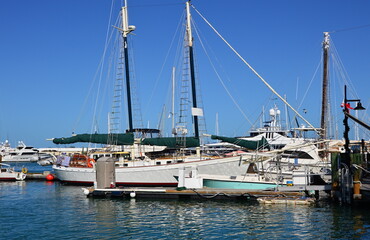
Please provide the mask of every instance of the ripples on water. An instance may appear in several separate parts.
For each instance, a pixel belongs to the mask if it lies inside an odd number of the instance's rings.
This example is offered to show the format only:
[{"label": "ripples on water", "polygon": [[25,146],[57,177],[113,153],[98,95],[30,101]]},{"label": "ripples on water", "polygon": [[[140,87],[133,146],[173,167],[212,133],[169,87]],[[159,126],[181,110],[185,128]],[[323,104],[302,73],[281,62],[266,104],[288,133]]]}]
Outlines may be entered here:
[{"label": "ripples on water", "polygon": [[84,196],[80,187],[74,186],[64,186],[57,183],[51,183],[40,181],[31,181],[27,182],[0,182],[0,239],[347,239],[360,238],[365,239],[370,237],[369,230],[370,219],[368,210],[362,210],[328,205],[314,206],[259,205],[255,203],[228,201],[199,201],[149,200],[91,199]]}]

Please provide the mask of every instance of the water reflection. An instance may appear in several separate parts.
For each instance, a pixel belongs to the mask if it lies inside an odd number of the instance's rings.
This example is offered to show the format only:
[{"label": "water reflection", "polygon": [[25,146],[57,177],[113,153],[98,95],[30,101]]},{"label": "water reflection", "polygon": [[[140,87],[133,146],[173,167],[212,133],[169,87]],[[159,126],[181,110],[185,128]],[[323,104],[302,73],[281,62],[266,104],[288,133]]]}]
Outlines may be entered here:
[{"label": "water reflection", "polygon": [[51,238],[74,239],[220,239],[342,239],[365,238],[369,237],[370,216],[367,209],[359,209],[325,204],[321,206],[259,205],[255,203],[226,201],[187,201],[165,200],[115,199],[95,199],[87,198],[82,192],[81,186],[64,186],[59,183],[36,182],[0,182],[0,214],[2,221],[0,225],[0,239],[24,238],[29,239]]}]

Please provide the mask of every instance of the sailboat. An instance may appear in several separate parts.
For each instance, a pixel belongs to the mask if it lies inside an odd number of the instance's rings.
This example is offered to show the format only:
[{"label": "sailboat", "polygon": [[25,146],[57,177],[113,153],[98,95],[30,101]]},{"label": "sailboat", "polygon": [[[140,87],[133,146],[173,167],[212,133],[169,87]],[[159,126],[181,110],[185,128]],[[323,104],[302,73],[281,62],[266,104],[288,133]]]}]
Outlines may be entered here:
[{"label": "sailboat", "polygon": [[[190,1],[186,1],[186,39],[188,51],[189,67],[188,69],[191,81],[194,137],[186,136],[187,131],[183,131],[175,137],[138,138],[134,137],[135,130],[132,123],[132,118],[129,80],[130,76],[128,66],[128,48],[127,35],[135,28],[128,26],[127,3],[122,9],[122,38],[124,49],[126,75],[129,128],[125,134],[112,134],[118,145],[136,145],[164,146],[174,149],[195,148],[196,155],[188,156],[160,158],[154,156],[150,159],[145,156],[139,160],[133,156],[129,158],[120,157],[117,161],[115,171],[116,185],[133,186],[177,186],[179,172],[184,170],[187,177],[195,168],[198,175],[217,176],[226,176],[230,178],[234,176],[242,176],[249,172],[256,175],[263,189],[267,180],[259,176],[259,168],[268,169],[270,176],[268,182],[272,183],[287,184],[292,178],[292,168],[297,169],[312,167],[317,167],[320,162],[314,143],[307,145],[301,142],[292,141],[285,145],[291,152],[275,152],[267,151],[269,144],[263,136],[259,139],[238,139],[232,143],[242,148],[254,151],[235,155],[201,156],[200,149],[198,118],[200,110],[197,104],[197,99],[195,79],[193,47],[193,39],[191,27]],[[91,158],[85,158],[81,161],[86,161],[86,165],[73,166],[69,165],[68,161],[60,162],[53,166],[56,175],[63,183],[84,184],[92,185],[95,180],[95,174],[94,164],[88,164]],[[62,144],[78,142],[90,142],[106,144],[111,136],[107,134],[81,134],[68,138],[57,138],[52,141],[57,144]],[[212,136],[216,139],[231,140],[220,136]],[[298,148],[303,154],[292,155]]]},{"label": "sailboat", "polygon": [[[116,173],[116,181],[117,185],[165,186],[177,186],[177,181],[176,177],[180,168],[190,168],[196,166],[201,173],[218,174],[225,173],[234,174],[236,173],[241,174],[247,170],[247,165],[241,164],[242,160],[240,157],[218,158],[205,158],[198,154],[197,157],[187,158],[178,158],[148,159],[136,160],[132,157],[131,160],[123,159],[117,162]],[[124,49],[127,91],[127,96],[129,127],[126,133],[122,134],[112,134],[118,145],[134,145],[136,140],[134,137],[135,129],[133,128],[129,81],[130,75],[128,65],[128,48],[127,35],[135,28],[128,26],[127,5],[122,8],[122,38]],[[56,175],[62,182],[71,183],[93,184],[95,177],[95,172],[94,168],[84,167],[73,167],[67,164],[57,164],[52,167]],[[169,148],[190,147],[199,147],[198,116],[193,116],[194,121],[195,137],[186,137],[182,136],[178,137],[144,138],[140,139],[140,145],[165,146]],[[79,142],[106,143],[111,136],[108,134],[80,134],[67,138],[61,138],[53,139],[53,143],[60,144]],[[193,108],[197,108],[195,88],[195,79],[193,58],[192,39],[190,23],[190,2],[186,2],[187,16],[187,34],[190,64],[189,69],[191,78],[193,101]]]}]

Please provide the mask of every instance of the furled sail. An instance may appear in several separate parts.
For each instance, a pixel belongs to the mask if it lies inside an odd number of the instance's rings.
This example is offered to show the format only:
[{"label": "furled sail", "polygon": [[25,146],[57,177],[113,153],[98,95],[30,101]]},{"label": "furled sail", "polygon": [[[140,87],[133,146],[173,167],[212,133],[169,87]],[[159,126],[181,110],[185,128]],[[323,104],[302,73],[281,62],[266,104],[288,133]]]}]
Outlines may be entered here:
[{"label": "furled sail", "polygon": [[191,147],[196,147],[200,146],[200,143],[198,138],[194,137],[184,137],[186,138],[180,137],[160,137],[158,138],[146,138],[141,141],[142,146],[143,145],[150,145],[163,146],[167,146],[168,148],[172,148]]},{"label": "furled sail", "polygon": [[85,142],[102,144],[123,145],[132,145],[134,142],[134,137],[133,133],[127,133],[123,134],[77,134],[71,137],[61,138],[54,138],[53,141],[54,144],[70,144],[80,142]]},{"label": "furled sail", "polygon": [[234,144],[242,147],[245,148],[253,150],[257,150],[265,148],[269,148],[269,145],[267,141],[263,136],[261,140],[254,141],[236,138],[226,137],[214,135],[211,135],[211,139],[215,139]]}]

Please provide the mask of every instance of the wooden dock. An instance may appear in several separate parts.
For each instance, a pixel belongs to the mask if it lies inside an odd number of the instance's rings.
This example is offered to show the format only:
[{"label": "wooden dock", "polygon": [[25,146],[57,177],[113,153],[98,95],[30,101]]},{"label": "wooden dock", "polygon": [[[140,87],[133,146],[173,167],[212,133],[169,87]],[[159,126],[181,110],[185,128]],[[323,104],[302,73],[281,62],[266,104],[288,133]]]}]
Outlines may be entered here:
[{"label": "wooden dock", "polygon": [[[55,181],[57,180],[56,176],[49,171],[45,171],[41,173],[27,173],[27,175],[25,179],[25,181],[31,181],[29,180],[38,181]],[[47,176],[51,174],[51,175],[55,178],[51,180],[47,179]]]},{"label": "wooden dock", "polygon": [[[299,202],[303,205],[303,201],[310,203],[314,202],[314,198],[307,198],[305,192],[295,192],[287,191],[289,192],[273,191],[252,190],[242,189],[213,189],[209,188],[195,189],[161,188],[115,188],[105,189],[83,188],[84,193],[87,197],[116,198],[128,199],[132,198],[143,199],[167,199],[190,200],[241,200],[258,201],[262,203],[271,204],[287,203],[293,201],[298,204],[298,200],[302,200]],[[307,199],[311,199],[310,202],[306,201]]]}]

